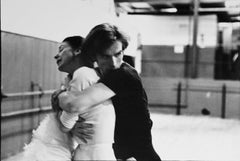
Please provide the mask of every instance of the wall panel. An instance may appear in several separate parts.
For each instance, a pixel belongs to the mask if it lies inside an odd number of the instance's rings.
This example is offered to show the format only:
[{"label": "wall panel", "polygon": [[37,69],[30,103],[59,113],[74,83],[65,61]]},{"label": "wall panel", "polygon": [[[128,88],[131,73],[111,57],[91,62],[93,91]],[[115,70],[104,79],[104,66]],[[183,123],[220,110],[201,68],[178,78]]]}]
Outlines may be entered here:
[{"label": "wall panel", "polygon": [[[22,96],[21,93],[31,92],[31,81],[35,84],[33,91],[39,91],[38,84],[42,89],[44,91],[52,91],[59,88],[61,83],[66,75],[58,71],[54,57],[57,53],[58,49],[58,42],[51,41],[27,36],[2,31],[1,34],[2,39],[1,43],[2,51],[1,67],[2,65],[1,80],[2,92],[7,95],[21,94],[17,96],[5,98],[1,101],[1,111],[4,116],[7,114],[30,109],[41,108],[50,106],[50,99],[51,93],[47,93],[40,97],[38,95],[32,96]],[[46,113],[38,113],[25,115],[21,115],[14,117],[5,117],[1,119],[1,155],[1,159],[23,150],[24,144],[30,142],[32,129],[37,127],[38,124],[42,118]]]}]

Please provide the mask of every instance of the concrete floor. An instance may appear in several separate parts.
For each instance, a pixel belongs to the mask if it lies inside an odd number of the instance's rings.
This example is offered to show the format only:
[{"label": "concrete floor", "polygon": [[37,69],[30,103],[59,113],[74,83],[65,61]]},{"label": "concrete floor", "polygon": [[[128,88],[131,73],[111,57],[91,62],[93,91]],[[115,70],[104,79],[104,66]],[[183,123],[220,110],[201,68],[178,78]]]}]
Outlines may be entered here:
[{"label": "concrete floor", "polygon": [[[152,132],[153,138],[153,142],[155,149],[162,159],[163,160],[205,160],[216,160],[221,161],[228,160],[235,161],[239,160],[240,156],[239,150],[240,148],[240,120],[228,119],[224,119],[211,117],[197,116],[179,116],[167,114],[162,114],[155,110],[151,110],[151,117],[154,122]],[[16,161],[22,156],[22,152],[17,155],[1,161]]]}]

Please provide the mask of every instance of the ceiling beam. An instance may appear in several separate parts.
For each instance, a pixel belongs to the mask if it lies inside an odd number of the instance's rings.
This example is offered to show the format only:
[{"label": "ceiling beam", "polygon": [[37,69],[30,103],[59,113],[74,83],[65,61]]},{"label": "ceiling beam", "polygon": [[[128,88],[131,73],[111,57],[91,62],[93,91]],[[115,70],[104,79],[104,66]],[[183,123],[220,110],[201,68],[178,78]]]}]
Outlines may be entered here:
[{"label": "ceiling beam", "polygon": [[171,3],[192,3],[192,0],[113,0],[117,3],[120,3],[125,2],[129,3],[136,2],[142,2],[152,4],[160,4],[164,3],[162,4]]},{"label": "ceiling beam", "polygon": [[[126,2],[130,3],[134,2],[138,2],[153,3],[193,3],[193,0],[113,0],[118,3]],[[199,0],[200,3],[223,3],[227,1],[231,1],[229,0]]]},{"label": "ceiling beam", "polygon": [[204,12],[230,12],[239,13],[240,15],[240,9],[238,8],[199,8],[199,10],[197,11]]}]

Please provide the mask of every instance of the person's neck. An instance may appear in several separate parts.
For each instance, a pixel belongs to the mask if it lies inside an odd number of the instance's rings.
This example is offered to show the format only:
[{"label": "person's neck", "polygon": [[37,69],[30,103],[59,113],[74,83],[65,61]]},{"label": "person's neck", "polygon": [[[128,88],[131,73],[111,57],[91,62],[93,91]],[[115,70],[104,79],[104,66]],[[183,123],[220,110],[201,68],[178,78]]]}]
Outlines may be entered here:
[{"label": "person's neck", "polygon": [[84,66],[84,65],[80,60],[79,62],[76,58],[72,63],[72,65],[68,73],[71,75],[73,75],[74,72],[79,68]]}]

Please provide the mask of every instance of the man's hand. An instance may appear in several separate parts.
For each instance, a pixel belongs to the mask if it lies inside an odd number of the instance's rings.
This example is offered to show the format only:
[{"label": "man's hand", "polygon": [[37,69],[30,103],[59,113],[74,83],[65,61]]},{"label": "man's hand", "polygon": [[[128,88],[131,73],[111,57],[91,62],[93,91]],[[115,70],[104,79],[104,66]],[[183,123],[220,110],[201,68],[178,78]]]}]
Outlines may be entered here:
[{"label": "man's hand", "polygon": [[58,98],[59,94],[60,94],[65,91],[67,90],[58,89],[60,90],[56,90],[51,96],[51,102],[52,108],[54,112],[62,111],[61,107],[59,105],[59,99]]},{"label": "man's hand", "polygon": [[87,123],[86,123],[84,118],[80,117],[79,118],[75,125],[71,130],[70,133],[75,136],[76,136],[85,143],[87,143],[87,140],[92,138],[92,134],[94,133],[93,128],[93,124]]}]

